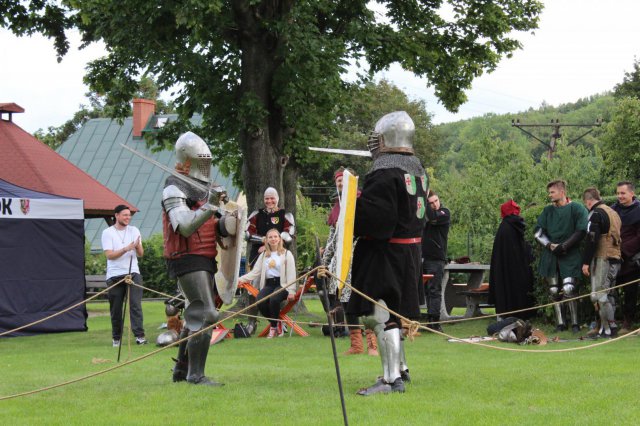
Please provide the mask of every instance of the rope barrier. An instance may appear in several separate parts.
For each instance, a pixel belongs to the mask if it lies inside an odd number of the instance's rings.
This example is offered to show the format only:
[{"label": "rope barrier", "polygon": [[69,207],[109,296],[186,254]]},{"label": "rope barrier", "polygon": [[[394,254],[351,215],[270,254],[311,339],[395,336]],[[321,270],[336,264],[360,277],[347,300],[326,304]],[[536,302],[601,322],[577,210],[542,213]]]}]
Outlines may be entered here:
[{"label": "rope barrier", "polygon": [[170,348],[176,347],[181,343],[206,332],[218,326],[225,320],[232,318],[253,308],[262,302],[284,291],[292,285],[314,273],[319,268],[315,268],[302,275],[259,301],[254,303],[235,313],[224,320],[220,320],[190,335],[171,344],[148,353],[124,362],[115,366],[74,379],[64,382],[33,390],[0,397],[0,401],[7,400],[39,393],[83,381],[115,370],[137,362],[155,355]]},{"label": "rope barrier", "polygon": [[482,317],[462,318],[447,320],[430,322],[425,324],[440,324],[462,322],[475,320],[481,318],[489,318],[501,316],[508,316],[517,313],[540,309],[584,298],[589,297],[593,294],[607,292],[633,284],[640,282],[640,279],[637,279],[605,289],[595,291],[574,297],[533,307],[516,310],[497,314],[483,315]]},{"label": "rope barrier", "polygon": [[67,312],[80,306],[94,299],[107,292],[124,281],[128,278],[126,277],[121,280],[101,291],[80,302],[77,303],[59,312],[55,313],[51,315],[16,328],[11,330],[3,331],[5,332],[0,333],[0,337],[19,331],[32,326],[46,321]]},{"label": "rope barrier", "polygon": [[[637,279],[605,289],[595,291],[582,295],[571,298],[532,307],[495,314],[484,315],[479,317],[463,318],[459,318],[448,320],[419,323],[421,326],[437,324],[450,324],[454,323],[494,318],[500,316],[506,317],[516,313],[518,313],[545,308],[558,304],[562,304],[571,301],[583,298],[588,297],[593,293],[600,293],[607,292],[630,285],[635,283],[640,282],[640,279]],[[143,286],[139,284],[132,282],[132,284],[150,292],[155,293],[174,300],[186,301],[177,296],[172,296],[162,292],[149,288]],[[328,323],[309,322],[301,321],[294,321],[299,324],[314,326],[328,326]],[[245,314],[240,315],[251,318],[281,321],[279,318],[270,318],[257,315]],[[362,324],[333,324],[348,327],[362,327]]]},{"label": "rope barrier", "polygon": [[[181,343],[206,332],[218,326],[224,321],[228,320],[240,315],[251,316],[245,313],[259,304],[280,293],[292,285],[316,272],[320,267],[316,267],[262,299],[196,332],[171,344],[109,368],[64,382],[29,391],[0,397],[0,401],[31,395],[76,383],[119,369],[155,355],[170,348],[176,347]],[[548,353],[569,352],[594,348],[619,341],[640,332],[640,328],[623,335],[590,345],[571,348],[544,350],[511,348],[485,344],[480,342],[471,342],[427,327],[415,321],[410,320],[376,301],[325,269],[327,275],[332,277],[345,285],[357,294],[409,324],[410,328],[424,330],[459,342],[491,349],[511,352],[542,353]],[[45,321],[68,311],[98,297],[124,281],[128,284],[138,285],[126,277],[83,301],[50,316],[14,329],[1,333],[0,337]],[[533,308],[500,314],[504,315],[533,309],[537,309],[586,297],[591,295],[587,294],[582,296],[551,303]],[[593,293],[608,291],[638,282],[639,279],[616,286],[598,291]],[[496,315],[489,315],[473,319],[486,319]],[[176,296],[167,296],[176,300]]]},{"label": "rope barrier", "polygon": [[412,328],[419,328],[447,338],[455,340],[464,343],[491,349],[511,352],[544,353],[569,352],[593,348],[618,341],[633,335],[640,331],[640,328],[623,335],[601,342],[590,345],[580,347],[546,350],[542,350],[530,349],[532,350],[512,348],[490,345],[478,342],[471,342],[421,325],[417,322],[409,319],[399,314],[385,306],[379,303],[367,295],[345,282],[335,275],[326,270],[326,274],[334,278],[350,288],[351,290],[375,305],[387,311],[402,320],[406,321]]}]

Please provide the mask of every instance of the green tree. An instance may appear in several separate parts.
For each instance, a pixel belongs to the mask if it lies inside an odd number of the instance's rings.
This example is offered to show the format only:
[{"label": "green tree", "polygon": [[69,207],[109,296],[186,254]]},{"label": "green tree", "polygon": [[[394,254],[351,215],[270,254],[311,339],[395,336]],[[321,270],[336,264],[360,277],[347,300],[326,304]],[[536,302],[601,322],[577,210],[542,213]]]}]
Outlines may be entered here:
[{"label": "green tree", "polygon": [[[371,7],[383,7],[381,12],[371,10],[370,2],[359,0],[281,0],[187,1],[158,3],[135,0],[74,0],[64,4],[67,14],[80,31],[85,43],[103,41],[110,53],[89,66],[87,79],[94,91],[106,94],[119,113],[124,113],[134,91],[136,77],[141,74],[154,76],[162,90],[176,87],[176,103],[184,127],[191,114],[198,112],[203,115],[202,134],[211,143],[214,153],[228,170],[241,173],[250,208],[256,207],[266,185],[285,189],[285,206],[294,211],[297,175],[309,157],[306,147],[321,140],[322,131],[331,127],[335,118],[334,107],[344,101],[346,84],[343,77],[349,62],[367,61],[368,68],[360,70],[371,75],[396,63],[429,81],[437,96],[448,109],[455,111],[466,99],[465,91],[476,77],[494,69],[501,58],[522,47],[510,32],[536,29],[542,4],[534,0],[499,0],[488,2],[448,0],[449,8],[442,8],[442,2],[380,0]],[[4,15],[3,26],[13,21],[11,15]],[[18,0],[8,0],[9,7],[23,4]],[[25,33],[26,29],[18,28],[13,31]],[[166,130],[177,130],[180,123]]]},{"label": "green tree", "polygon": [[611,120],[607,125],[603,137],[604,142],[603,153],[608,175],[615,180],[640,180],[640,98],[627,97],[620,99]]},{"label": "green tree", "polygon": [[[414,145],[416,154],[426,166],[433,165],[437,162],[439,141],[432,122],[432,116],[426,109],[426,103],[421,100],[411,100],[400,88],[385,80],[376,83],[370,82],[349,87],[348,101],[336,106],[336,114],[333,126],[326,131],[320,145],[335,148],[366,150],[367,135],[374,127],[377,120],[387,112],[395,110],[405,110],[411,116],[416,126]],[[359,175],[364,175],[371,166],[371,158],[337,155],[317,155],[309,158],[307,165],[300,174],[300,186],[324,186],[333,187],[333,172],[340,166],[351,167]],[[329,202],[326,196],[324,199],[315,201]]]},{"label": "green tree", "polygon": [[636,58],[633,65],[633,71],[629,72],[626,72],[622,83],[617,84],[614,89],[614,95],[618,98],[631,97],[640,98],[640,63]]},{"label": "green tree", "polygon": [[510,199],[516,201],[525,213],[529,206],[542,206],[547,204],[546,184],[553,179],[563,179],[568,182],[568,196],[580,203],[582,191],[589,186],[600,186],[604,184],[603,177],[604,164],[598,149],[594,152],[586,147],[560,144],[554,160],[549,160],[543,155],[537,162],[531,157],[526,143],[501,140],[494,131],[485,127],[478,136],[463,147],[464,155],[468,159],[464,168],[458,169],[452,167],[447,170],[441,169],[433,187],[439,193],[443,204],[451,210],[452,216],[449,256],[454,258],[470,254],[474,260],[487,262],[490,258],[494,235],[500,221],[499,205]]},{"label": "green tree", "polygon": [[68,50],[70,45],[64,32],[68,29],[73,27],[75,23],[75,16],[70,11],[68,5],[55,0],[36,0],[32,1],[10,0],[0,0],[0,27],[8,29],[17,35],[21,36],[39,33],[53,40],[59,63]]}]

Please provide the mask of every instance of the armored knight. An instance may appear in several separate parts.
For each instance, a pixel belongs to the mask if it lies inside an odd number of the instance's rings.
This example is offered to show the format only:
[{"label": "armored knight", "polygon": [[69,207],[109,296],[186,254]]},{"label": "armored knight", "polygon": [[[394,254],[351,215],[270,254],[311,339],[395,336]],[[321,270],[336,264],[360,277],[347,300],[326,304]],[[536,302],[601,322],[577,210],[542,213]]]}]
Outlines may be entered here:
[{"label": "armored knight", "polygon": [[[235,234],[235,218],[221,215],[219,208],[220,201],[227,197],[224,188],[217,186],[207,191],[200,188],[210,186],[211,153],[205,142],[198,136],[190,131],[178,137],[175,148],[177,160],[175,170],[193,180],[194,186],[174,176],[167,178],[162,198],[163,214],[164,253],[170,277],[177,278],[179,287],[186,299],[184,314],[185,326],[180,334],[181,339],[199,332],[217,321],[219,315],[214,304],[214,275],[217,269],[215,258],[217,253],[216,242],[217,236],[226,236]],[[180,344],[176,364],[173,371],[173,382],[186,381],[190,383],[214,386],[222,385],[205,377],[205,366],[212,334],[210,330],[199,334]]]},{"label": "armored knight", "polygon": [[414,123],[406,112],[400,111],[385,115],[376,124],[374,133],[370,136],[368,146],[374,159],[373,165],[367,176],[356,206],[354,233],[359,239],[354,252],[352,267],[352,282],[354,287],[378,302],[377,306],[354,291],[347,305],[347,314],[362,316],[365,327],[374,331],[378,340],[378,348],[381,358],[383,374],[372,386],[360,390],[357,394],[365,396],[379,393],[404,392],[404,383],[410,380],[408,367],[405,359],[400,318],[388,311],[385,307],[405,317],[416,320],[419,316],[418,287],[421,283],[421,237],[425,222],[425,206],[428,181],[424,168],[413,154]]},{"label": "armored knight", "polygon": [[[543,248],[538,269],[539,274],[547,280],[550,299],[554,302],[578,297],[577,280],[581,273],[582,260],[579,248],[581,240],[586,236],[587,222],[587,210],[580,204],[570,201],[566,195],[566,183],[560,179],[549,183],[547,189],[552,204],[545,207],[538,219],[535,234],[535,239]],[[578,321],[577,300],[563,303],[568,306],[573,332],[578,332],[580,328]],[[554,309],[557,331],[563,331],[568,329],[563,317],[561,304],[555,304]]]}]

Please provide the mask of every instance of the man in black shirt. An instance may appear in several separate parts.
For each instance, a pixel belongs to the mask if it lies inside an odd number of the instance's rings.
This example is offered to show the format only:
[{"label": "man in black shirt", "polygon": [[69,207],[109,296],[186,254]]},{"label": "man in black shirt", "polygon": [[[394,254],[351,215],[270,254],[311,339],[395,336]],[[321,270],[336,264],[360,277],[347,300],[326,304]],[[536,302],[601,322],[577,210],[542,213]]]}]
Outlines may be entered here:
[{"label": "man in black shirt", "polygon": [[447,256],[447,243],[450,224],[450,211],[441,205],[439,197],[436,193],[430,190],[428,194],[428,202],[426,211],[427,221],[423,233],[422,240],[423,274],[431,274],[434,276],[427,282],[425,290],[428,315],[428,321],[433,324],[428,325],[438,331],[443,331],[439,323],[442,300],[442,282]]}]

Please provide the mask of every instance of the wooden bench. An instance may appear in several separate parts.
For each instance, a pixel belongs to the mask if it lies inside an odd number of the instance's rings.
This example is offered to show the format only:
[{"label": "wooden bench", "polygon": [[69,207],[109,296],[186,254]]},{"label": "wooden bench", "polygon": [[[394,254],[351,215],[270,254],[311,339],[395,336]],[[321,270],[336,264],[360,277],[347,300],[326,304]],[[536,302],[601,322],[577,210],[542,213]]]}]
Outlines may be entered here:
[{"label": "wooden bench", "polygon": [[[106,275],[85,275],[85,281],[86,295],[90,296],[94,295],[103,290],[107,288],[106,281]],[[106,297],[106,294],[103,296]]]}]

